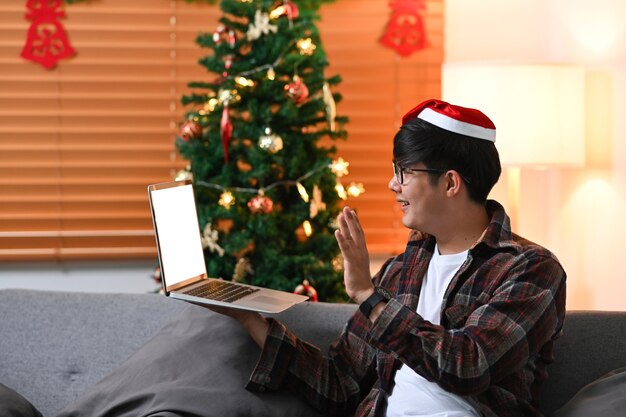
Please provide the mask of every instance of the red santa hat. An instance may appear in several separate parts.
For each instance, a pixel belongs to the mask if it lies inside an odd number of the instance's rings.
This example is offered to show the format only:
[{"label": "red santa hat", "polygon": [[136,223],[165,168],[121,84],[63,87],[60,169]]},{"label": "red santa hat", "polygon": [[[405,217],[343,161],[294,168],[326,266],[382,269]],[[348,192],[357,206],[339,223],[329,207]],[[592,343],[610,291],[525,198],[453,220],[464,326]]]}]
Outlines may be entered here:
[{"label": "red santa hat", "polygon": [[423,102],[411,110],[403,116],[402,121],[403,125],[409,121],[418,118],[428,122],[443,129],[456,133],[475,138],[487,140],[495,143],[496,135],[496,129],[493,123],[485,114],[478,110],[450,104],[442,100],[431,99]]}]

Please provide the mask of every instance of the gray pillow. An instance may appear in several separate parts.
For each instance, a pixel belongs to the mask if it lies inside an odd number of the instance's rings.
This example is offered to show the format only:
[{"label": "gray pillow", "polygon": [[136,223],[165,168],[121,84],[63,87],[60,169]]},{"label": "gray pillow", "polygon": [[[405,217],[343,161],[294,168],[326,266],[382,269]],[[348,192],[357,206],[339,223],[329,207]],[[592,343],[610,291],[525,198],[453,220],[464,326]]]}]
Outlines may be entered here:
[{"label": "gray pillow", "polygon": [[25,398],[12,389],[3,384],[0,383],[0,416],[7,417],[42,417],[42,414]]},{"label": "gray pillow", "polygon": [[607,374],[585,386],[571,399],[561,408],[555,412],[554,417],[588,417],[592,416],[613,417],[624,416],[626,408],[626,368],[619,368]]},{"label": "gray pillow", "polygon": [[203,417],[220,416],[304,416],[320,416],[313,409],[289,392],[281,392],[258,394],[244,389],[261,351],[237,322],[232,319],[195,306],[189,306],[169,324],[119,367],[92,387],[75,402],[64,409],[58,417],[87,416],[93,417],[114,416],[118,417],[157,416],[199,416]]}]

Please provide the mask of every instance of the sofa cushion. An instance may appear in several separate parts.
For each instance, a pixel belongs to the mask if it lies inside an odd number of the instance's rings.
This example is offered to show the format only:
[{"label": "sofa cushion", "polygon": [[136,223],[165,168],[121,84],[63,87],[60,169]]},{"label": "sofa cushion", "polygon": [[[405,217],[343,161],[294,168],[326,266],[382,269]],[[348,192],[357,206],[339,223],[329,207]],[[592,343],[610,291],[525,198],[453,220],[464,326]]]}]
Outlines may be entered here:
[{"label": "sofa cushion", "polygon": [[[58,417],[85,416],[163,416],[167,415],[194,416],[318,416],[316,412],[290,393],[282,392],[260,394],[246,391],[244,387],[258,359],[260,350],[238,323],[232,319],[195,306],[189,306],[138,351],[119,367],[89,390],[74,403],[64,409]],[[310,331],[328,335],[323,343],[327,343],[333,333],[338,333],[341,327],[334,323],[335,319],[339,322],[348,316],[352,308],[348,307],[342,315],[331,321],[331,331],[313,325]],[[297,309],[305,314],[287,315],[284,318],[307,317],[307,309],[311,312],[311,307],[304,306]]]},{"label": "sofa cushion", "polygon": [[622,368],[612,371],[582,388],[579,392],[554,414],[554,417],[585,417],[594,416],[611,417],[624,416],[624,410],[626,410],[626,368]]},{"label": "sofa cushion", "polygon": [[42,417],[42,414],[25,398],[10,388],[0,383],[0,416],[21,417]]}]

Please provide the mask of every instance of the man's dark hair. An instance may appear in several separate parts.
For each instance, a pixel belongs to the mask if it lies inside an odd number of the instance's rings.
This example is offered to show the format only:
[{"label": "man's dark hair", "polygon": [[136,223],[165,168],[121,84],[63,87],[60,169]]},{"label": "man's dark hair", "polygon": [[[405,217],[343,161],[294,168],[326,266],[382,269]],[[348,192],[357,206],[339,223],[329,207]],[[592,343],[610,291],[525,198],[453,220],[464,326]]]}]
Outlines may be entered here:
[{"label": "man's dark hair", "polygon": [[[404,167],[419,163],[424,164],[426,168],[448,170],[454,170],[463,176],[468,190],[470,199],[481,204],[485,202],[489,193],[500,177],[501,171],[501,166],[498,152],[493,142],[487,140],[470,137],[445,130],[423,120],[417,118],[404,124],[395,136],[393,154],[395,162]],[[434,186],[438,180],[440,174],[430,174],[431,182]]]}]

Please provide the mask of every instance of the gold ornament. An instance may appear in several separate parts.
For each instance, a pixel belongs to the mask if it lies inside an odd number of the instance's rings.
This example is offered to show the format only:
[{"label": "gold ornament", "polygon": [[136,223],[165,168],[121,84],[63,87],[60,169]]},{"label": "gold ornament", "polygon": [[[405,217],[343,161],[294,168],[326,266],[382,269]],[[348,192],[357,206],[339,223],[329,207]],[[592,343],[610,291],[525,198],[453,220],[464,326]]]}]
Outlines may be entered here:
[{"label": "gold ornament", "polygon": [[311,38],[304,38],[297,41],[296,45],[298,49],[300,54],[304,56],[312,56],[316,49],[316,45],[313,42]]},{"label": "gold ornament", "polygon": [[267,127],[266,126],[264,134],[259,137],[258,143],[259,147],[273,154],[278,152],[283,149],[284,144],[282,138],[278,135],[272,132],[271,128]]},{"label": "gold ornament", "polygon": [[335,131],[336,124],[335,120],[336,116],[336,104],[329,85],[326,81],[323,85],[323,101],[325,105],[326,113],[327,120],[331,131]]},{"label": "gold ornament", "polygon": [[219,205],[227,209],[228,209],[235,204],[235,199],[233,195],[230,191],[226,191],[222,193],[218,202]]}]

